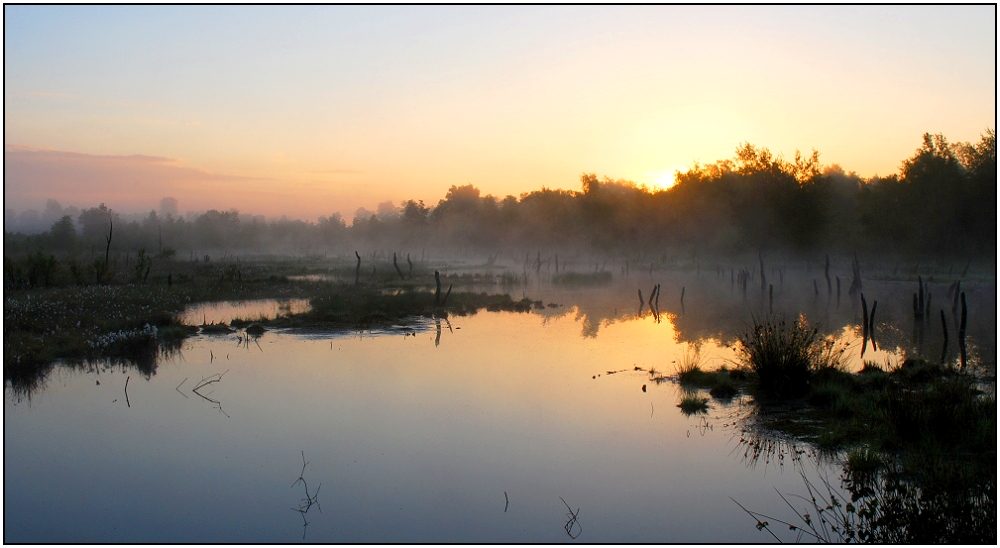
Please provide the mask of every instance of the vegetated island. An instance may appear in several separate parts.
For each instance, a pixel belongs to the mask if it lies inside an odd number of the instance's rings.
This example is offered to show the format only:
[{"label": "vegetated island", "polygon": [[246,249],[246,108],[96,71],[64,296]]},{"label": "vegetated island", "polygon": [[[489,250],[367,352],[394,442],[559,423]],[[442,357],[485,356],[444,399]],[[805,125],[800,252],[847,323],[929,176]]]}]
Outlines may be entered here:
[{"label": "vegetated island", "polygon": [[[707,412],[708,404],[704,391],[717,400],[728,401],[745,393],[753,399],[748,412],[735,423],[744,459],[752,463],[758,461],[799,460],[804,447],[814,447],[829,460],[847,460],[840,483],[851,496],[846,500],[830,485],[816,486],[803,475],[806,512],[780,517],[764,515],[737,504],[756,520],[758,531],[778,527],[799,531],[801,540],[823,542],[934,543],[996,543],[996,386],[984,386],[979,378],[960,367],[921,358],[906,359],[898,368],[888,370],[869,360],[859,372],[849,373],[842,364],[846,349],[801,320],[788,324],[774,317],[756,319],[737,342],[738,367],[703,371],[696,347],[686,355],[678,367],[677,380],[685,392],[678,406],[688,416]],[[652,371],[651,380],[661,383],[664,377]]]}]

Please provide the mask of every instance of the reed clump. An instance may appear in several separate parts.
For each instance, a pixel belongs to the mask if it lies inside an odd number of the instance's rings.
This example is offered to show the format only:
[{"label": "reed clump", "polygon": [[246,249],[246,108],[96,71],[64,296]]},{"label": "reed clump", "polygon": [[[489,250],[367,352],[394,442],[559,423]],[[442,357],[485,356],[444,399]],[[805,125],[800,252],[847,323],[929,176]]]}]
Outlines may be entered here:
[{"label": "reed clump", "polygon": [[811,327],[801,315],[790,325],[783,320],[768,318],[758,322],[755,317],[754,325],[738,338],[737,354],[751,373],[758,393],[762,397],[776,399],[804,396],[808,390],[810,378],[825,347],[820,342],[818,329]]},{"label": "reed clump", "polygon": [[695,344],[688,344],[676,362],[676,369],[679,380],[683,382],[686,380],[690,381],[701,373],[701,366],[703,362],[699,345]]}]

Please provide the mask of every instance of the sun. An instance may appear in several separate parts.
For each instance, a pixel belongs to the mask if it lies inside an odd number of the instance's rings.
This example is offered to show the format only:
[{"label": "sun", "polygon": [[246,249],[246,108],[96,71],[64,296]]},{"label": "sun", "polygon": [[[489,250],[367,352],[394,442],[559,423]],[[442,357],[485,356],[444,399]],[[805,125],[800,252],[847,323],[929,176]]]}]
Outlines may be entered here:
[{"label": "sun", "polygon": [[652,190],[667,190],[675,184],[675,172],[679,170],[676,168],[653,171],[647,173],[648,184]]}]

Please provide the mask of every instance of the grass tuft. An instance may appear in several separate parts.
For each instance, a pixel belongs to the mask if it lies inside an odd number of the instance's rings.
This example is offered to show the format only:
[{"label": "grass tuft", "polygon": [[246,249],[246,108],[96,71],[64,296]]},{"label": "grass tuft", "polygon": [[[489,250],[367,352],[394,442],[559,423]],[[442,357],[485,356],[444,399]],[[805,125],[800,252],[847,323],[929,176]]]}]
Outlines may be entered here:
[{"label": "grass tuft", "polygon": [[703,413],[707,413],[708,407],[708,399],[696,394],[685,394],[682,398],[678,406],[684,414],[688,416]]},{"label": "grass tuft", "polygon": [[760,396],[777,399],[802,396],[808,391],[810,378],[815,367],[814,363],[824,350],[824,344],[818,344],[818,329],[809,326],[801,315],[793,324],[789,325],[783,320],[767,319],[759,322],[754,318],[754,325],[738,339],[737,352],[745,365],[752,373]]}]

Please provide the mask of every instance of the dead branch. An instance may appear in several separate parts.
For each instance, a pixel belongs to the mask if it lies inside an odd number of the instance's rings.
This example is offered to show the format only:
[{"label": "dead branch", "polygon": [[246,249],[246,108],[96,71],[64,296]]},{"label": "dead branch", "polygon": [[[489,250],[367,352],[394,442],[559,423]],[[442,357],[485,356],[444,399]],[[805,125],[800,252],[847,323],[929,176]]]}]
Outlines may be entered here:
[{"label": "dead branch", "polygon": [[[575,539],[582,533],[582,526],[578,523],[579,507],[575,513],[574,513],[572,509],[560,495],[560,499],[566,506],[569,512],[565,515],[568,517],[568,522],[563,526],[570,538]],[[574,527],[578,529],[575,535],[573,533]]]}]

